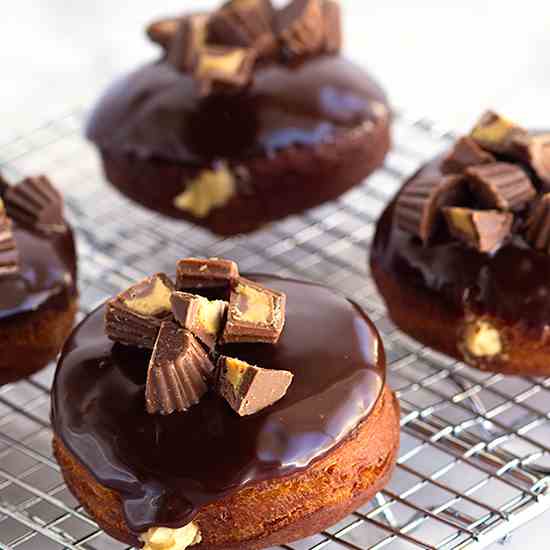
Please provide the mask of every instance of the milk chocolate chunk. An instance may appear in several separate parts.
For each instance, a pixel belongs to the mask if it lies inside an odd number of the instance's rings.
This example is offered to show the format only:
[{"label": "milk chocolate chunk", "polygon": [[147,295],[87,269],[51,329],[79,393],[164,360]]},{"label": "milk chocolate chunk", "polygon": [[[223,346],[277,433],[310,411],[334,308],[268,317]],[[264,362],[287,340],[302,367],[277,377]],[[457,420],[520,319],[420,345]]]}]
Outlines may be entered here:
[{"label": "milk chocolate chunk", "polygon": [[206,46],[200,52],[198,56],[194,72],[194,76],[200,85],[200,92],[207,95],[215,85],[220,85],[232,88],[242,88],[249,84],[251,80],[254,65],[257,56],[257,52],[250,48],[240,48],[220,46]]},{"label": "milk chocolate chunk", "polygon": [[550,134],[539,134],[541,135],[525,136],[516,138],[515,143],[517,150],[519,159],[527,163],[527,164],[541,181],[545,189],[550,189]]},{"label": "milk chocolate chunk", "polygon": [[486,207],[504,210],[519,210],[536,197],[536,191],[527,174],[522,168],[510,163],[497,162],[483,165],[466,168],[465,173],[472,191]]},{"label": "milk chocolate chunk", "polygon": [[208,14],[195,14],[181,19],[179,26],[169,46],[167,59],[179,72],[192,72],[197,62],[201,49],[205,46],[207,33]]},{"label": "milk chocolate chunk", "polygon": [[536,203],[527,221],[526,240],[530,243],[532,247],[545,253],[550,254],[550,193],[546,193]]},{"label": "milk chocolate chunk", "polygon": [[239,272],[237,264],[233,261],[216,258],[205,259],[195,258],[187,258],[177,261],[177,275],[176,286],[178,291],[191,291],[205,289],[228,289],[232,280],[239,277]]},{"label": "milk chocolate chunk", "polygon": [[470,133],[470,137],[484,149],[491,152],[499,154],[513,154],[515,148],[514,141],[517,137],[527,135],[527,131],[509,120],[492,111],[488,111],[484,113]]},{"label": "milk chocolate chunk", "polygon": [[166,275],[159,273],[140,281],[108,302],[105,315],[105,328],[107,336],[112,340],[127,345],[150,349],[154,347],[161,323],[171,315],[171,306],[170,297],[175,288],[172,282]]},{"label": "milk chocolate chunk", "polygon": [[260,57],[269,56],[274,53],[278,47],[277,40],[273,31],[274,10],[270,0],[231,0],[220,9],[213,13],[208,25],[208,39],[209,43],[246,48],[254,48],[258,53]]},{"label": "milk chocolate chunk", "polygon": [[226,323],[220,341],[225,344],[232,343],[277,343],[284,327],[285,319],[286,295],[282,293],[274,291],[241,277],[233,282],[229,304]]},{"label": "milk chocolate chunk", "polygon": [[323,52],[330,54],[336,54],[340,52],[342,48],[343,39],[342,32],[342,16],[340,4],[337,0],[324,0],[321,7],[322,11],[324,38]]},{"label": "milk chocolate chunk", "polygon": [[179,28],[180,23],[183,19],[180,17],[172,17],[155,21],[148,25],[146,32],[150,40],[167,50],[170,46]]},{"label": "milk chocolate chunk", "polygon": [[514,217],[512,213],[486,210],[475,210],[467,208],[455,207],[446,207],[443,210],[450,233],[459,240],[481,252],[489,252],[499,247],[502,243],[510,234]]},{"label": "milk chocolate chunk", "polygon": [[461,137],[454,145],[443,161],[442,166],[442,171],[447,174],[458,174],[463,172],[467,167],[495,162],[496,158],[490,153],[482,149],[474,140],[469,137]]},{"label": "milk chocolate chunk", "polygon": [[400,228],[420,238],[423,244],[428,244],[442,218],[441,208],[445,206],[459,205],[462,201],[465,194],[464,181],[460,175],[448,175],[419,178],[414,180],[404,188],[397,199],[395,206],[395,214],[397,222]]},{"label": "milk chocolate chunk", "polygon": [[211,301],[201,296],[183,292],[174,292],[171,297],[171,301],[172,311],[175,319],[180,325],[188,330],[208,347],[213,350],[222,330],[228,305],[226,301],[216,300]]},{"label": "milk chocolate chunk", "polygon": [[325,25],[320,0],[292,0],[286,7],[276,13],[275,26],[287,56],[291,58],[319,54],[323,49],[325,38]]},{"label": "milk chocolate chunk", "polygon": [[254,414],[272,405],[284,397],[293,379],[293,373],[282,370],[263,369],[240,360],[224,356],[221,356],[218,361],[218,367],[219,371],[217,385],[217,391],[240,416],[245,416]]},{"label": "milk chocolate chunk", "polygon": [[12,221],[8,218],[3,201],[0,198],[0,280],[5,277],[16,275],[19,273],[19,258],[17,249],[12,230]]},{"label": "milk chocolate chunk", "polygon": [[207,355],[193,335],[172,321],[166,321],[161,324],[148,369],[146,385],[146,408],[148,413],[155,414],[169,415],[176,411],[182,412],[188,410],[192,405],[196,404],[207,391],[208,387],[207,383],[214,372],[214,367]]},{"label": "milk chocolate chunk", "polygon": [[63,200],[60,194],[45,176],[28,177],[6,190],[4,197],[5,206],[9,216],[18,222],[43,231],[62,231],[66,229],[63,213]]}]

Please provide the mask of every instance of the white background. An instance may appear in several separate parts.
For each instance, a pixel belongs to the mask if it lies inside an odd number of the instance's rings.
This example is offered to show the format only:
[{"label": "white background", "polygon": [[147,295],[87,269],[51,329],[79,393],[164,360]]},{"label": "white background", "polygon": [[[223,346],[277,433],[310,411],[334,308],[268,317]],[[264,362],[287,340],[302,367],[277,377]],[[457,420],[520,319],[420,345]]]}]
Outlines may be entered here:
[{"label": "white background", "polygon": [[[346,11],[347,55],[369,67],[387,89],[395,104],[454,128],[467,128],[482,110],[489,107],[495,108],[529,126],[550,128],[550,2],[546,0],[463,0],[380,0],[374,3],[363,0],[342,0]],[[145,40],[142,29],[151,18],[184,10],[215,5],[213,1],[175,0],[95,0],[91,1],[59,0],[3,0],[0,18],[0,143],[70,110],[75,106],[88,104],[113,76],[155,56],[156,48]],[[527,548],[548,548],[549,517],[540,519],[516,533],[506,547],[511,550]]]}]

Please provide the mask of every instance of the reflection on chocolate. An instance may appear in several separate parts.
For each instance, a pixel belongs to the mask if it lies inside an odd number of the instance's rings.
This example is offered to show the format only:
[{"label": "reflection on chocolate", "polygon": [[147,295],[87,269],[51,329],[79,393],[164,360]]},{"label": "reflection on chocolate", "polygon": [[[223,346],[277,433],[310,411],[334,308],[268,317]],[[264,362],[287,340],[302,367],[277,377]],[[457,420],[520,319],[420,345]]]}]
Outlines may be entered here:
[{"label": "reflection on chocolate", "polygon": [[[479,314],[489,313],[512,323],[520,323],[537,338],[550,324],[550,256],[531,249],[517,230],[509,242],[492,254],[483,254],[456,241],[443,240],[427,248],[411,235],[396,226],[393,203],[386,210],[379,222],[372,252],[374,261],[385,271],[416,285],[419,289],[443,294],[457,315],[461,316],[466,306]],[[437,176],[441,171],[441,157],[424,166],[415,176]],[[516,215],[518,226],[525,221],[526,211]]]},{"label": "reflection on chocolate", "polygon": [[115,83],[95,108],[88,126],[87,134],[100,148],[113,152],[127,152],[143,157],[201,164],[221,158],[241,159],[266,154],[294,145],[307,145],[326,140],[339,132],[353,128],[375,118],[380,111],[380,104],[386,105],[385,95],[366,73],[356,65],[340,57],[328,56],[309,60],[296,67],[274,65],[257,69],[253,84],[242,92],[215,94],[202,99],[191,76],[179,73],[166,62],[147,65]]},{"label": "reflection on chocolate", "polygon": [[254,280],[288,295],[286,328],[277,345],[259,344],[229,345],[221,348],[220,352],[269,369],[290,370],[294,375],[294,380],[283,400],[253,416],[241,419],[215,392],[210,392],[185,414],[175,414],[165,417],[147,414],[143,397],[149,354],[121,352],[121,346],[108,341],[103,329],[103,308],[98,309],[74,332],[62,355],[54,384],[52,417],[54,429],[65,445],[101,484],[120,492],[127,521],[135,536],[153,526],[181,527],[191,519],[197,509],[249,484],[290,474],[304,468],[342,441],[372,409],[384,384],[384,352],[373,326],[358,308],[326,288],[306,283],[265,276],[253,276]]},{"label": "reflection on chocolate", "polygon": [[45,234],[23,227],[14,221],[13,228],[14,236],[19,254],[20,274],[12,278],[0,279],[0,321],[8,321],[15,316],[31,312],[45,306],[57,306],[64,307],[76,291],[76,256],[71,229],[59,233]]}]

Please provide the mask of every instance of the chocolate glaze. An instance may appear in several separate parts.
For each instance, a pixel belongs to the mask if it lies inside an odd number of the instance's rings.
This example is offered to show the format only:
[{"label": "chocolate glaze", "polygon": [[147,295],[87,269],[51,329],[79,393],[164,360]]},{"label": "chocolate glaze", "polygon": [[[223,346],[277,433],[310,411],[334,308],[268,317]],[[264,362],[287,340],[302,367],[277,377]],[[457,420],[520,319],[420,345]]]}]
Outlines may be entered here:
[{"label": "chocolate glaze", "polygon": [[[480,315],[489,314],[511,323],[520,325],[536,339],[550,324],[550,257],[531,248],[523,238],[521,228],[527,212],[516,214],[514,235],[507,243],[491,254],[484,254],[440,234],[439,240],[427,247],[423,247],[420,241],[398,227],[394,220],[392,203],[388,207],[379,221],[372,251],[372,261],[390,275],[428,292],[436,293],[457,316],[462,316],[466,308]],[[404,185],[420,176],[441,174],[441,156],[426,165]]]},{"label": "chocolate glaze", "polygon": [[2,322],[8,322],[15,317],[24,315],[45,307],[64,307],[71,296],[76,294],[76,254],[72,231],[67,227],[65,232],[45,234],[20,225],[14,220],[14,236],[19,253],[20,273],[17,277],[0,278],[0,330]]},{"label": "chocolate glaze", "polygon": [[349,61],[339,57],[325,56],[306,61],[295,67],[273,65],[256,69],[254,83],[243,91],[235,93],[218,93],[201,98],[197,93],[197,85],[190,75],[178,72],[165,61],[146,65],[112,85],[92,113],[87,130],[88,137],[106,151],[129,153],[145,158],[155,158],[195,164],[208,164],[218,159],[240,160],[260,155],[267,155],[294,145],[311,145],[328,140],[339,132],[349,130],[387,115],[387,102],[383,91],[363,70]]},{"label": "chocolate glaze", "polygon": [[220,352],[266,368],[290,370],[296,376],[285,397],[276,404],[251,417],[241,418],[217,395],[210,393],[187,412],[168,416],[150,415],[145,412],[144,389],[149,353],[111,343],[103,331],[103,307],[96,310],[73,332],[60,359],[52,394],[52,419],[54,430],[64,444],[101,484],[120,493],[128,526],[136,536],[153,526],[180,527],[189,522],[200,508],[247,485],[299,472],[339,444],[370,412],[383,389],[385,359],[382,344],[373,325],[359,308],[325,287],[267,276],[252,276],[254,280],[287,294],[287,322],[278,345],[248,344],[224,346]]}]

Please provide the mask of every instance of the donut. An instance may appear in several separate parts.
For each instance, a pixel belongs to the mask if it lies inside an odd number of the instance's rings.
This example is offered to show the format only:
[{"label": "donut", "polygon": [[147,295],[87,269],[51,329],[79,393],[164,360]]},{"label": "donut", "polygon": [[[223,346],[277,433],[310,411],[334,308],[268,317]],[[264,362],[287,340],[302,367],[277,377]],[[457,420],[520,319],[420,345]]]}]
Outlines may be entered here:
[{"label": "donut", "polygon": [[0,349],[0,384],[11,382],[36,372],[56,357],[72,328],[78,305],[75,246],[71,229],[63,217],[63,202],[61,196],[46,177],[38,176],[25,179],[14,185],[8,185],[0,176]]},{"label": "donut", "polygon": [[[258,549],[299,539],[327,528],[373,497],[386,484],[394,466],[399,442],[399,406],[385,379],[385,357],[382,342],[373,324],[359,307],[325,286],[267,275],[229,275],[229,271],[218,272],[217,285],[212,260],[193,259],[194,264],[208,266],[195,274],[210,273],[207,286],[193,281],[179,266],[176,286],[162,273],[144,280],[87,316],[69,338],[60,358],[52,391],[52,419],[55,455],[69,489],[103,530],[121,542],[153,550],[163,549],[182,550],[191,544],[200,549],[235,548]],[[215,342],[205,333],[215,326]]]},{"label": "donut", "polygon": [[[270,223],[336,198],[359,183],[381,164],[389,147],[390,110],[384,91],[363,69],[340,55],[341,34],[338,4],[331,0],[295,0],[284,10],[275,10],[268,1],[241,2],[233,0],[211,14],[193,14],[159,21],[150,26],[148,35],[163,47],[161,58],[141,67],[111,85],[93,109],[87,127],[87,137],[97,146],[107,180],[125,196],[152,210],[174,218],[187,220],[223,236],[250,232]],[[251,19],[259,24],[253,28],[244,28]],[[315,29],[315,34],[303,29]]]},{"label": "donut", "polygon": [[370,256],[370,266],[378,288],[386,303],[390,316],[400,329],[427,346],[480,369],[516,375],[550,375],[550,239],[550,134],[533,133],[489,110],[479,120],[470,134],[457,140],[449,150],[427,163],[407,181],[379,219]]}]

